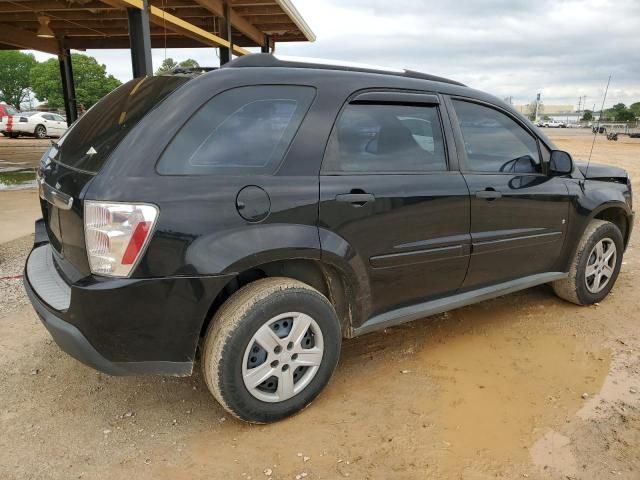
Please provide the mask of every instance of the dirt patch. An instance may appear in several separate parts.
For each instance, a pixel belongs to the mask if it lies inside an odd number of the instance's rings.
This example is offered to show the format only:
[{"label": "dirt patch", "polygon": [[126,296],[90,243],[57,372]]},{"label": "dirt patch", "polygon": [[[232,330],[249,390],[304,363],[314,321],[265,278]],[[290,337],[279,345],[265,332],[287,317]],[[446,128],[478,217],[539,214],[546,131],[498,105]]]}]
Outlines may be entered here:
[{"label": "dirt patch", "polygon": [[[637,285],[640,259],[634,234],[613,294],[598,306],[580,308],[557,299],[546,285],[345,342],[337,375],[311,407],[294,417],[270,426],[251,426],[232,419],[214,402],[203,384],[198,367],[191,378],[115,378],[94,372],[59,351],[19,292],[0,318],[0,478],[177,479],[417,479],[433,478],[638,479],[640,474],[640,295]],[[592,160],[620,165],[631,172],[636,192],[640,191],[640,141],[623,138],[614,143],[599,137]],[[26,237],[4,245],[0,252],[0,272],[18,272],[30,239]],[[590,134],[553,132],[559,146],[585,159],[591,145]]]}]

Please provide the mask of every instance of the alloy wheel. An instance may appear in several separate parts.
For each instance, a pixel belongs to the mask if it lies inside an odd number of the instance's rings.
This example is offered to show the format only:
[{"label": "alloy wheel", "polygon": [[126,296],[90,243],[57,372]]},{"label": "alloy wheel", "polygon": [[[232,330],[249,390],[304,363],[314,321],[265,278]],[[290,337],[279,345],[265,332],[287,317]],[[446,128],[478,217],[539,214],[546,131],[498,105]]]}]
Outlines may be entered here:
[{"label": "alloy wheel", "polygon": [[594,294],[601,292],[609,282],[614,273],[617,257],[617,251],[616,246],[613,240],[609,238],[603,238],[596,243],[589,255],[585,271],[585,277],[586,287],[588,291]]}]

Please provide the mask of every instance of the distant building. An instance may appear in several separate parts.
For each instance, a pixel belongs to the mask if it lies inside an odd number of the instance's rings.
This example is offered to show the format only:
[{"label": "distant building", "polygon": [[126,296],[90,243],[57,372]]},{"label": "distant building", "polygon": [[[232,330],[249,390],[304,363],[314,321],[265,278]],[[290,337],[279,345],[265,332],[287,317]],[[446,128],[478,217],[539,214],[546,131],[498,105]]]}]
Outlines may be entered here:
[{"label": "distant building", "polygon": [[[546,116],[555,121],[563,121],[569,123],[578,123],[584,113],[584,109],[578,112],[575,106],[570,104],[546,104],[542,103],[538,114],[538,118],[541,119]],[[533,106],[526,104],[528,105],[514,105],[513,107],[518,111],[524,115],[530,115]],[[599,117],[599,112],[593,112],[593,120],[597,120]]]}]

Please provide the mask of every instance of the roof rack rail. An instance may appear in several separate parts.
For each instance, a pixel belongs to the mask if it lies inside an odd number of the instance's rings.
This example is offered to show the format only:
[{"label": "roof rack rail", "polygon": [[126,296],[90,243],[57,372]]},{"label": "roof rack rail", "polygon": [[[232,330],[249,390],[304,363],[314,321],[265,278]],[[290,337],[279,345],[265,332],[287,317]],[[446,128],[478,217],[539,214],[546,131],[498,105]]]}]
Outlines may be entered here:
[{"label": "roof rack rail", "polygon": [[457,81],[437,76],[411,70],[390,68],[379,66],[312,58],[280,56],[275,54],[265,53],[257,53],[240,57],[226,64],[222,68],[251,67],[273,67],[306,68],[335,70],[382,74],[393,75],[426,80],[463,86],[465,85]]}]

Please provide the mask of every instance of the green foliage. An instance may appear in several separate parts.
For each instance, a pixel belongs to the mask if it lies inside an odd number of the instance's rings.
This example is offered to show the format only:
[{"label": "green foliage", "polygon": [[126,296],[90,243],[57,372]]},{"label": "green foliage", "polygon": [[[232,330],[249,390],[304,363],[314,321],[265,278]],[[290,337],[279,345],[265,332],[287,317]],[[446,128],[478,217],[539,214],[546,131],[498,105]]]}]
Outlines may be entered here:
[{"label": "green foliage", "polygon": [[0,100],[19,108],[21,103],[28,97],[28,92],[30,84],[30,73],[32,69],[37,63],[33,54],[28,54],[18,51],[6,50],[8,51],[0,51]]},{"label": "green foliage", "polygon": [[[89,108],[105,95],[121,85],[120,81],[106,72],[106,66],[98,63],[95,58],[80,54],[71,54],[72,60],[77,104]],[[50,108],[58,108],[64,105],[59,65],[57,59],[52,59],[39,63],[31,70],[31,83],[32,89],[38,99],[47,102]]]},{"label": "green foliage", "polygon": [[[619,103],[606,110],[604,116],[606,120],[611,121],[626,122],[630,122],[634,121],[639,115],[640,117],[639,113],[634,112],[631,108],[627,108],[625,104]],[[636,110],[640,110],[640,102],[636,102],[632,106],[636,105]]]},{"label": "green foliage", "polygon": [[178,67],[191,68],[200,67],[197,61],[193,59],[187,59],[179,63],[177,63],[174,59],[170,58],[166,58],[162,63],[160,67],[156,70],[155,75],[161,75],[169,73],[174,69]]},{"label": "green foliage", "polygon": [[635,102],[629,106],[629,110],[633,112],[633,113],[636,117],[640,117],[640,102]]},{"label": "green foliage", "polygon": [[617,112],[615,116],[615,121],[626,122],[631,122],[635,120],[635,116],[633,112],[631,110],[625,109],[625,110]]},{"label": "green foliage", "polygon": [[171,58],[165,58],[160,67],[156,70],[155,75],[162,75],[168,73],[178,66],[178,64]]},{"label": "green foliage", "polygon": [[592,111],[590,110],[585,110],[581,119],[581,121],[587,121],[585,122],[593,121],[594,117]]}]

